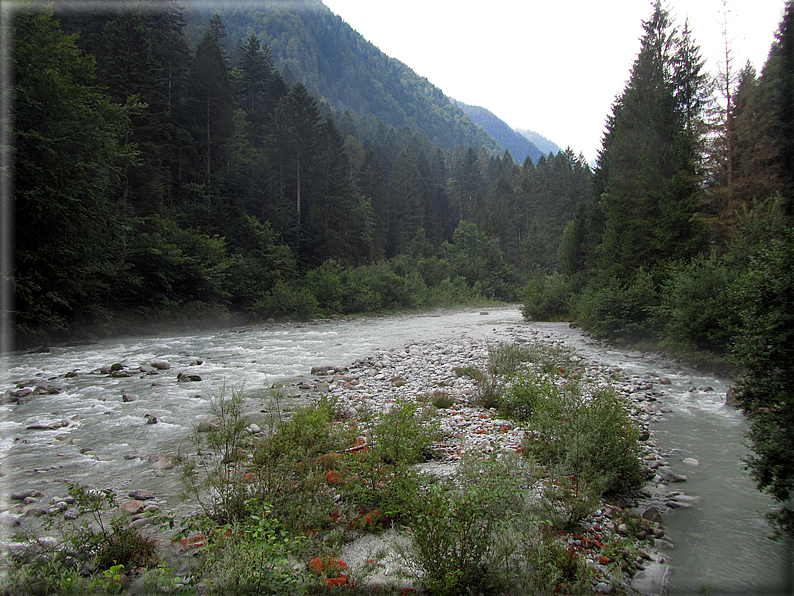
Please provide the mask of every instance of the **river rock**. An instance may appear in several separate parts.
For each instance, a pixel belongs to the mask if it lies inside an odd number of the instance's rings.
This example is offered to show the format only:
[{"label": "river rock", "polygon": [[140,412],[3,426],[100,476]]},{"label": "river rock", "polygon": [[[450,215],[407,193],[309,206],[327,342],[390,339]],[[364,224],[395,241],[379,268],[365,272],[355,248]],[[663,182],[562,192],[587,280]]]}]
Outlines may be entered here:
[{"label": "river rock", "polygon": [[196,382],[202,380],[200,376],[196,374],[191,374],[180,372],[177,377],[177,382]]},{"label": "river rock", "polygon": [[166,370],[170,369],[170,365],[171,366],[169,362],[161,361],[153,361],[149,363],[150,366],[158,370]]},{"label": "river rock", "polygon": [[29,498],[38,498],[44,495],[38,490],[30,489],[19,492],[11,493],[9,497],[12,500],[23,501]]},{"label": "river rock", "polygon": [[665,385],[671,385],[672,381],[667,377],[663,376],[660,376],[658,380],[660,384]]},{"label": "river rock", "polygon": [[5,391],[0,398],[0,405],[6,405],[15,403],[19,402],[20,398],[16,395],[15,395],[10,391]]},{"label": "river rock", "polygon": [[687,481],[689,479],[684,475],[679,475],[675,473],[672,469],[667,466],[660,466],[657,471],[658,475],[661,476],[662,480],[669,483],[678,483]]},{"label": "river rock", "polygon": [[149,462],[153,464],[153,469],[158,470],[166,470],[173,469],[175,465],[170,455],[163,453],[157,453],[149,456]]},{"label": "river rock", "polygon": [[127,514],[131,515],[139,513],[145,508],[145,502],[138,500],[131,500],[123,503],[118,508],[121,513]]},{"label": "river rock", "polygon": [[739,407],[740,405],[738,398],[738,393],[734,387],[730,387],[726,394],[725,406],[734,407]]},{"label": "river rock", "polygon": [[650,522],[662,523],[663,519],[659,510],[655,507],[649,507],[643,511],[641,517],[646,520]]},{"label": "river rock", "polygon": [[136,397],[134,395],[124,394],[122,396],[122,402],[125,403],[130,403],[136,401]]},{"label": "river rock", "polygon": [[692,466],[697,466],[699,465],[699,461],[697,459],[691,458],[686,458],[682,460],[684,464]]},{"label": "river rock", "polygon": [[331,373],[335,371],[335,367],[329,366],[313,366],[311,369],[311,375],[326,375]]},{"label": "river rock", "polygon": [[625,355],[629,358],[634,359],[638,359],[643,358],[643,353],[639,351],[635,350],[629,352]]},{"label": "river rock", "polygon": [[10,514],[7,512],[2,512],[0,515],[0,526],[11,527],[17,527],[21,525],[20,520],[14,515]]},{"label": "river rock", "polygon": [[159,422],[158,421],[157,417],[150,413],[146,413],[144,416],[145,420],[146,420],[146,424],[156,424]]},{"label": "river rock", "polygon": [[154,493],[151,491],[139,489],[129,493],[128,496],[135,500],[142,501],[154,499]]},{"label": "river rock", "polygon": [[215,432],[219,430],[218,424],[211,422],[202,421],[196,426],[196,431],[200,433]]}]

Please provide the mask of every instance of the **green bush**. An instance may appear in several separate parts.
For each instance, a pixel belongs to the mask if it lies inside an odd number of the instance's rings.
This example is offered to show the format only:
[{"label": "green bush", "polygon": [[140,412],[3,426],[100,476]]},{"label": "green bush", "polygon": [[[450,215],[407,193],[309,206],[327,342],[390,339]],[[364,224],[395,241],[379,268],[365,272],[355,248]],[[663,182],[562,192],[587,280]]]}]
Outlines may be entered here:
[{"label": "green bush", "polygon": [[488,371],[492,376],[497,376],[510,377],[514,375],[522,364],[531,360],[531,354],[529,348],[516,343],[500,343],[499,345],[488,345],[488,354],[489,358]]},{"label": "green bush", "polygon": [[181,452],[177,457],[182,473],[182,479],[187,491],[200,505],[206,515],[217,523],[231,522],[244,514],[247,495],[242,488],[244,471],[238,462],[244,457],[247,435],[246,429],[250,422],[243,412],[244,395],[241,389],[233,389],[228,396],[225,385],[217,396],[211,396],[210,408],[214,418],[212,423],[196,427],[192,439],[197,452],[192,458]]},{"label": "green bush", "polygon": [[388,464],[413,464],[427,459],[431,443],[437,439],[437,424],[422,423],[417,404],[409,401],[397,401],[389,412],[383,415],[373,429],[375,443],[372,448],[373,455]]},{"label": "green bush", "polygon": [[541,407],[548,395],[557,390],[553,383],[538,374],[524,373],[517,376],[513,381],[508,390],[505,391],[500,404],[500,411],[503,416],[521,422],[525,422],[530,420],[534,411]]},{"label": "green bush", "polygon": [[207,593],[241,596],[276,595],[305,593],[307,578],[306,574],[294,568],[295,558],[301,550],[301,541],[289,537],[274,517],[268,505],[251,501],[247,505],[246,514],[233,524],[227,525],[208,533],[207,546],[202,550],[201,557],[194,559],[196,565],[191,574],[200,578],[199,583]]},{"label": "green bush", "polygon": [[564,470],[565,475],[584,481],[596,494],[615,495],[628,493],[639,488],[645,478],[645,471],[640,461],[641,451],[637,438],[638,431],[631,421],[624,405],[612,391],[600,390],[589,398],[583,397],[575,386],[569,385],[565,388],[550,392],[542,402],[542,406],[533,412],[533,432],[527,434],[523,449],[523,453],[536,457],[542,465]]},{"label": "green bush", "polygon": [[0,594],[11,595],[24,594],[34,596],[49,594],[77,595],[99,593],[118,594],[123,590],[122,575],[123,570],[156,565],[160,559],[157,540],[130,526],[126,515],[118,515],[107,521],[107,512],[116,508],[113,494],[77,484],[68,484],[68,490],[77,512],[77,520],[72,521],[59,516],[48,516],[43,524],[46,530],[57,529],[55,540],[44,540],[29,535],[27,548],[7,557],[5,573],[0,577]]},{"label": "green bush", "polygon": [[613,278],[604,280],[598,279],[591,282],[579,298],[576,308],[576,319],[579,324],[596,336],[618,341],[636,341],[659,337],[656,314],[659,304],[659,292],[652,275],[640,268],[629,283],[623,284]]},{"label": "green bush", "polygon": [[308,288],[297,287],[281,281],[276,284],[268,295],[254,302],[251,308],[251,313],[261,319],[290,317],[303,320],[310,319],[314,316],[318,308],[318,301]]},{"label": "green bush", "polygon": [[700,256],[685,264],[681,263],[670,267],[667,278],[661,288],[661,303],[656,313],[666,344],[688,350],[704,350],[719,354],[726,352],[738,323],[736,319],[736,309],[729,292],[736,276],[734,272],[718,262],[715,257]]},{"label": "green bush", "polygon": [[459,483],[449,478],[431,486],[414,497],[414,517],[411,526],[412,555],[409,564],[416,572],[430,595],[503,594],[509,583],[508,572],[514,544],[505,549],[511,520],[521,518],[526,512],[520,488],[523,476],[520,462],[508,460],[479,460],[472,458],[463,463]]},{"label": "green bush", "polygon": [[524,287],[521,294],[521,299],[523,303],[522,314],[525,318],[541,321],[555,321],[566,320],[570,318],[570,306],[571,294],[567,278],[556,271],[550,275],[542,277],[538,276],[530,280]]}]

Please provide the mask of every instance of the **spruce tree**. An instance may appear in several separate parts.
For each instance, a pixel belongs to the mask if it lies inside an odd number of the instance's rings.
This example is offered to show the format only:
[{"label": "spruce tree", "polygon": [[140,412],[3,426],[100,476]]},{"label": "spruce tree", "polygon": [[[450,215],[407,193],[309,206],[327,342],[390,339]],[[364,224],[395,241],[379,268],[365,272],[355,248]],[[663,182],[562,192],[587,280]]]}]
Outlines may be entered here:
[{"label": "spruce tree", "polygon": [[[604,233],[600,249],[600,269],[621,280],[628,280],[639,267],[652,268],[666,260],[690,256],[700,247],[701,237],[698,225],[694,220],[694,196],[697,190],[695,171],[696,141],[686,122],[693,123],[697,116],[692,98],[697,96],[697,91],[686,91],[689,85],[697,86],[697,68],[687,63],[687,69],[676,68],[676,48],[678,40],[667,11],[657,2],[651,17],[643,23],[644,33],[640,52],[633,66],[628,84],[616,102],[607,126],[594,185],[604,214]],[[691,46],[688,53],[694,57]]]}]

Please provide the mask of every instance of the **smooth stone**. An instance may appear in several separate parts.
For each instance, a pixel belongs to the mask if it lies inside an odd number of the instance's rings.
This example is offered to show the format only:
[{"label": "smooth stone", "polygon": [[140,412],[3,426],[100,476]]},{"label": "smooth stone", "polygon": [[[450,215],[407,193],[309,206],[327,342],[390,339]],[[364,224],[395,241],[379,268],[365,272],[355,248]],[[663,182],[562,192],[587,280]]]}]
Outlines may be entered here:
[{"label": "smooth stone", "polygon": [[132,501],[127,501],[119,505],[119,512],[132,515],[140,512],[144,509],[145,505],[144,501],[136,500],[130,500]]},{"label": "smooth stone", "polygon": [[691,458],[686,458],[682,460],[684,464],[692,466],[697,466],[699,465],[699,461],[697,459]]},{"label": "smooth stone", "polygon": [[140,489],[129,493],[128,496],[136,500],[142,501],[149,500],[154,498],[154,493],[151,491]]},{"label": "smooth stone", "polygon": [[160,370],[166,370],[170,369],[170,363],[163,361],[153,361],[149,364],[154,368]]},{"label": "smooth stone", "polygon": [[661,376],[663,377],[659,377],[659,383],[663,385],[671,385],[672,383],[672,381],[667,377]]}]

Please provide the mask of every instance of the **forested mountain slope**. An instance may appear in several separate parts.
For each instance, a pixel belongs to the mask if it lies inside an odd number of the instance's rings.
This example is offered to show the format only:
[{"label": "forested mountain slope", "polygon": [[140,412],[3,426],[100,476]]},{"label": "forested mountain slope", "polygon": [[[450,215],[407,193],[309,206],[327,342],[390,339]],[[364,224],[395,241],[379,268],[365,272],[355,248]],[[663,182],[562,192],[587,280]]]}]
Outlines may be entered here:
[{"label": "forested mountain slope", "polygon": [[555,154],[561,151],[561,149],[557,144],[536,132],[526,129],[520,129],[520,128],[515,131],[526,138],[534,145],[545,155],[551,153]]},{"label": "forested mountain slope", "polygon": [[523,135],[515,131],[506,123],[491,112],[483,107],[468,105],[458,100],[456,103],[472,120],[476,124],[481,127],[505,149],[509,151],[514,160],[519,163],[523,163],[528,156],[536,164],[543,152]]},{"label": "forested mountain slope", "polygon": [[[239,49],[241,41],[254,34],[269,47],[276,66],[290,83],[290,77],[306,86],[315,98],[340,115],[348,109],[356,122],[372,116],[386,125],[398,129],[406,126],[413,131],[424,131],[430,142],[452,151],[458,146],[484,148],[490,154],[502,153],[502,147],[478,126],[438,88],[399,61],[386,55],[331,11],[319,0],[261,0],[257,1],[220,0],[210,3],[186,2],[187,42],[194,46],[205,29],[207,21],[216,13],[223,19],[228,37],[223,44],[233,56]],[[373,126],[371,121],[364,126]]]}]

